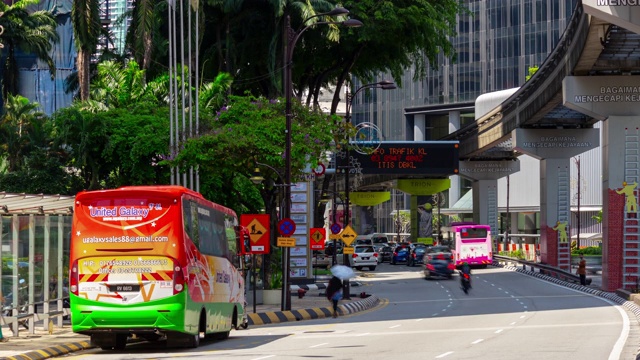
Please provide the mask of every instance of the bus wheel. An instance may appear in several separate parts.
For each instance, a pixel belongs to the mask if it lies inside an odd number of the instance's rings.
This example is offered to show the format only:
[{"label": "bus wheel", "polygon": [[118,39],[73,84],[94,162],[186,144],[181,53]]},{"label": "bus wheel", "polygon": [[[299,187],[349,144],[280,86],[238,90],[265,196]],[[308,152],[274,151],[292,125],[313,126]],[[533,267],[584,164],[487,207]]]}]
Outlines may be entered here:
[{"label": "bus wheel", "polygon": [[114,350],[124,350],[126,346],[128,336],[125,334],[117,334],[115,337],[115,341]]},{"label": "bus wheel", "polygon": [[98,346],[103,350],[124,350],[126,346],[127,342],[127,334],[117,334],[113,335],[91,335],[91,341],[92,345]]},{"label": "bus wheel", "polygon": [[230,337],[230,331],[226,331],[224,332],[214,333],[213,338],[216,340],[224,340]]},{"label": "bus wheel", "polygon": [[172,333],[167,335],[167,347],[178,347],[197,348],[200,343],[200,333],[192,334]]}]

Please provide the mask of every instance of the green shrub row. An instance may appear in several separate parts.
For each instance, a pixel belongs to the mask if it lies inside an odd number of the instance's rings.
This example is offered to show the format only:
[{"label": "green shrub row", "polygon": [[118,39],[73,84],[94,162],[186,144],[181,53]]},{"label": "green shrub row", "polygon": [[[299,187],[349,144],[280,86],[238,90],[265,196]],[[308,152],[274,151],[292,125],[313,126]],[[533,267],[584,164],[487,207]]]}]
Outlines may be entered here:
[{"label": "green shrub row", "polygon": [[575,255],[576,256],[581,254],[586,255],[602,255],[602,248],[598,246],[589,246],[591,247],[586,247],[579,249],[572,249],[571,255]]}]

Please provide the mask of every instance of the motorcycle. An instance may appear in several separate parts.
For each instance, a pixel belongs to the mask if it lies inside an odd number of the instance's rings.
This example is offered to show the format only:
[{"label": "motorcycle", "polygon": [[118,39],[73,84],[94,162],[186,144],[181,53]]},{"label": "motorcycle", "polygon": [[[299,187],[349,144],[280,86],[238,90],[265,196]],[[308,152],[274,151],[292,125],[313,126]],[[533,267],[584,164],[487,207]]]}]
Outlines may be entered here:
[{"label": "motorcycle", "polygon": [[459,273],[461,278],[461,286],[466,295],[467,294],[468,294],[469,289],[471,288],[471,281],[470,274],[460,271]]}]

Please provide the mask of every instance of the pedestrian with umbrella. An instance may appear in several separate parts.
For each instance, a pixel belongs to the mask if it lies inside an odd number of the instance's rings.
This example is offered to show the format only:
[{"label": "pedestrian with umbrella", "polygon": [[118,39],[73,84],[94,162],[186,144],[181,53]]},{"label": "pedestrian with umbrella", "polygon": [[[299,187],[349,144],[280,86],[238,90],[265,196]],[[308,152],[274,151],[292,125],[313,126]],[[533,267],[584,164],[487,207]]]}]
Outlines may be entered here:
[{"label": "pedestrian with umbrella", "polygon": [[343,280],[351,278],[355,276],[354,271],[349,267],[342,265],[335,265],[330,269],[333,275],[329,282],[327,287],[326,292],[327,299],[331,301],[333,306],[333,318],[338,318],[338,304],[340,299],[342,299],[342,294]]}]

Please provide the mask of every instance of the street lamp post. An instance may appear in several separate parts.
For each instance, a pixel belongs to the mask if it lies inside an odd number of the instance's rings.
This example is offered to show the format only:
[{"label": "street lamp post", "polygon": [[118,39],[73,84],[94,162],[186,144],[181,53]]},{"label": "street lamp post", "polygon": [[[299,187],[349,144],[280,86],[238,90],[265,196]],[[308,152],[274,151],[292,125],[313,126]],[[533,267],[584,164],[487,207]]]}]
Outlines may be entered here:
[{"label": "street lamp post", "polygon": [[[358,93],[365,89],[380,88],[384,90],[389,90],[396,89],[396,83],[387,80],[383,80],[378,82],[362,85],[351,94],[347,90],[346,98],[345,120],[347,124],[351,123],[351,111],[353,100]],[[349,197],[350,189],[350,176],[351,164],[349,139],[347,134],[347,137],[345,147],[346,160],[345,175],[345,205],[346,209],[345,216],[345,227],[350,225],[350,201]],[[343,299],[350,299],[350,284],[348,279],[343,282]],[[348,254],[343,254],[344,258],[344,264],[346,265],[350,264],[348,257]]]},{"label": "street lamp post", "polygon": [[[304,31],[315,25],[324,24],[339,24],[349,27],[357,27],[362,26],[362,22],[354,19],[350,19],[339,22],[322,21],[307,25],[296,32],[291,26],[291,19],[287,14],[285,24],[286,46],[284,52],[285,57],[284,62],[285,70],[284,75],[285,97],[285,118],[286,122],[285,133],[285,171],[284,180],[286,184],[292,184],[291,173],[291,133],[292,119],[293,115],[291,110],[292,94],[292,68],[293,51],[298,40]],[[290,281],[289,266],[290,249],[287,247],[283,257],[283,289],[281,310],[286,311],[291,310]],[[315,15],[304,20],[303,24],[307,23],[310,19],[321,16],[334,16],[345,15],[350,12],[346,9],[338,7],[328,12]],[[285,201],[283,214],[285,218],[290,218],[291,196],[291,190],[288,185],[285,189]]]}]

